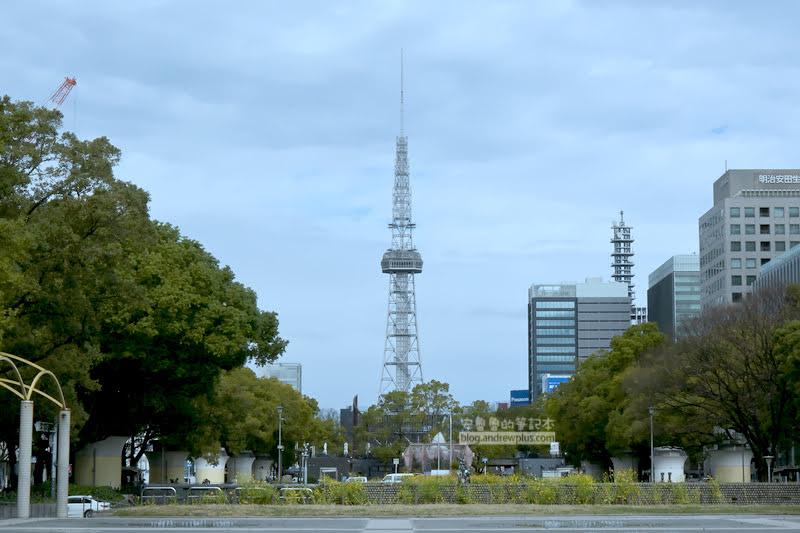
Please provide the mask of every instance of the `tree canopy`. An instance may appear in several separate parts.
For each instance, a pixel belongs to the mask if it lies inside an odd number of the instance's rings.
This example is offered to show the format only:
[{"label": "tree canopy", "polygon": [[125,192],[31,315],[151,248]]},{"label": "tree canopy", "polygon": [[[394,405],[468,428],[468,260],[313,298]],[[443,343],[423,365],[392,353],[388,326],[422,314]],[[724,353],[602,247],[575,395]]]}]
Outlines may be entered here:
[{"label": "tree canopy", "polygon": [[[176,227],[150,219],[147,193],[133,184],[115,178],[113,171],[122,154],[104,136],[87,142],[61,130],[61,112],[6,98],[0,99],[0,279],[0,349],[38,363],[55,373],[63,387],[80,444],[113,434],[157,436],[185,445],[197,423],[195,401],[213,394],[219,373],[240,367],[248,360],[258,363],[274,362],[287,345],[278,335],[277,315],[259,310],[255,293],[234,280],[234,275],[198,243],[181,235]],[[19,411],[11,395],[0,395],[0,441],[15,442]],[[37,404],[37,418],[48,419],[53,409],[41,402]]]},{"label": "tree canopy", "polygon": [[611,340],[609,351],[594,354],[580,364],[572,377],[551,393],[547,394],[543,402],[545,412],[555,420],[555,430],[562,450],[572,464],[578,465],[582,461],[594,461],[610,467],[610,457],[620,453],[630,452],[646,443],[647,431],[640,422],[642,413],[631,413],[632,401],[625,385],[625,377],[639,362],[643,354],[648,350],[664,343],[665,338],[654,322],[631,327]]},{"label": "tree canopy", "polygon": [[796,286],[785,293],[781,290],[765,289],[738,304],[714,309],[697,319],[684,339],[667,350],[654,351],[645,358],[641,366],[631,377],[630,387],[634,394],[650,398],[665,418],[664,431],[674,434],[682,434],[702,445],[723,441],[747,444],[752,450],[759,474],[764,480],[767,469],[764,456],[776,456],[780,447],[790,447],[798,426],[798,404],[800,400],[798,382],[800,342],[800,307],[794,295],[798,292]]}]

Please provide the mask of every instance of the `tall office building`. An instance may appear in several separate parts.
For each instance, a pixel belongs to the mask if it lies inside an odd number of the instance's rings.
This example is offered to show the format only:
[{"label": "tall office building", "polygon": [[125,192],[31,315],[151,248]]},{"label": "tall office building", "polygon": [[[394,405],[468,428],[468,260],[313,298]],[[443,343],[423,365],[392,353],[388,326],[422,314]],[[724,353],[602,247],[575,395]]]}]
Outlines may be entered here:
[{"label": "tall office building", "polygon": [[631,303],[628,294],[628,286],[622,283],[604,283],[598,278],[588,278],[585,283],[537,284],[531,286],[528,293],[529,335],[529,387],[532,402],[542,393],[542,375],[547,374],[570,375],[575,372],[576,363],[601,350],[608,350],[612,337],[621,334],[630,326]]},{"label": "tall office building", "polygon": [[753,170],[728,170],[713,184],[713,207],[699,219],[699,237],[701,288],[701,308],[705,310],[718,305],[739,301],[749,293],[761,267],[777,256],[800,243],[800,170],[757,169]]},{"label": "tall office building", "polygon": [[269,378],[275,378],[283,383],[291,386],[302,394],[302,367],[300,363],[275,363],[265,365],[259,368],[259,372],[262,377]]},{"label": "tall office building", "polygon": [[694,255],[674,255],[649,275],[649,287],[647,293],[647,305],[649,320],[657,323],[660,331],[673,340],[677,340],[683,324],[700,313],[700,256]]}]

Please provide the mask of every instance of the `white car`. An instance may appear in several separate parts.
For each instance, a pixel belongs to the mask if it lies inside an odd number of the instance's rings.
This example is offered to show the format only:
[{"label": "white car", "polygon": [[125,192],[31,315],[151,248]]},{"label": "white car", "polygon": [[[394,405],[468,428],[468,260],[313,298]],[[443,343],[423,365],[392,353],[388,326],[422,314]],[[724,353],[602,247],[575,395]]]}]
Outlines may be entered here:
[{"label": "white car", "polygon": [[80,517],[91,518],[95,512],[110,510],[111,508],[111,503],[106,501],[100,501],[89,495],[72,495],[68,497],[67,507],[68,505],[68,517]]},{"label": "white car", "polygon": [[388,474],[380,481],[383,483],[402,483],[403,479],[408,479],[412,478],[416,475],[412,473],[391,473],[393,474]]}]

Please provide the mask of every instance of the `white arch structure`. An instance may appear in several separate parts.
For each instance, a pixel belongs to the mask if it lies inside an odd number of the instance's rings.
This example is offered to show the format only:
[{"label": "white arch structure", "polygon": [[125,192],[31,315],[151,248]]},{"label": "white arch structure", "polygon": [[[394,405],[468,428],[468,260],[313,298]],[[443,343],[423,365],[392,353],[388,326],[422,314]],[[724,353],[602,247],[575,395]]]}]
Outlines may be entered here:
[{"label": "white arch structure", "polygon": [[[57,518],[67,518],[68,475],[69,455],[70,409],[67,408],[59,381],[52,372],[26,359],[0,351],[0,363],[7,362],[13,369],[16,379],[0,378],[0,386],[12,392],[21,399],[18,474],[17,507],[17,518],[30,518],[30,501],[32,440],[33,422],[33,393],[38,394],[60,407],[57,438],[56,493]],[[44,376],[50,376],[55,383],[60,400],[37,388],[37,384]],[[20,363],[28,366],[38,371],[29,386],[25,384],[18,367]]]}]

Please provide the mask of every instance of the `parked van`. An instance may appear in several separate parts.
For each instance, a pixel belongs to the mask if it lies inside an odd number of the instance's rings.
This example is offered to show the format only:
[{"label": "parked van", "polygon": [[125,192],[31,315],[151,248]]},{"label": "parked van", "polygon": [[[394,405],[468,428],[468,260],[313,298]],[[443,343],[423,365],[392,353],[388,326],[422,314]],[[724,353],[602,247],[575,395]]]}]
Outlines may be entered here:
[{"label": "parked van", "polygon": [[391,473],[393,474],[388,474],[380,481],[383,483],[401,483],[405,479],[413,477],[416,474],[408,473]]}]

